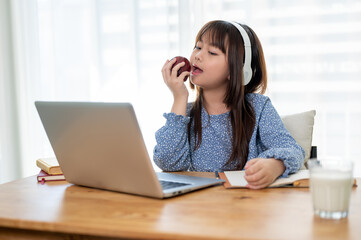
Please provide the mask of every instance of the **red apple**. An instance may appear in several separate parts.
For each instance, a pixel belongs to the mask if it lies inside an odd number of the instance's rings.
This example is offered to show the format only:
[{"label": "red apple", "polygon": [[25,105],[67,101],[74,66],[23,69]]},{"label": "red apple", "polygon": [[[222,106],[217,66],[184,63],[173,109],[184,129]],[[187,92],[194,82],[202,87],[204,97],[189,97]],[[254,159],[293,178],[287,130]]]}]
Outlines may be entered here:
[{"label": "red apple", "polygon": [[[182,62],[185,62],[185,65],[180,68],[177,73],[177,77],[178,76],[183,72],[186,71],[190,72],[191,70],[191,68],[189,60],[187,58],[180,56],[176,56],[175,59],[176,57],[176,61],[172,66],[172,68],[178,64]],[[184,79],[185,82],[188,78],[188,77],[187,75]]]}]

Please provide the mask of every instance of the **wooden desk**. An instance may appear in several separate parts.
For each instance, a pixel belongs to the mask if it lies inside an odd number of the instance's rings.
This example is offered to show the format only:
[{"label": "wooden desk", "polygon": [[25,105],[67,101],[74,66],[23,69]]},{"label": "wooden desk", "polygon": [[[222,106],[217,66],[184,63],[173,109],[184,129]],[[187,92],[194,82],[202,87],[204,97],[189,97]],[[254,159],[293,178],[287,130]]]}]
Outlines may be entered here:
[{"label": "wooden desk", "polygon": [[354,188],[352,193],[350,213],[349,217],[339,221],[323,220],[313,215],[309,189],[280,188],[259,190],[237,189],[226,190],[223,186],[217,186],[170,199],[160,200],[76,186],[70,184],[66,182],[53,182],[42,185],[37,183],[35,176],[0,185],[0,239],[63,239],[219,239],[360,239],[361,233],[361,192],[359,188]]}]

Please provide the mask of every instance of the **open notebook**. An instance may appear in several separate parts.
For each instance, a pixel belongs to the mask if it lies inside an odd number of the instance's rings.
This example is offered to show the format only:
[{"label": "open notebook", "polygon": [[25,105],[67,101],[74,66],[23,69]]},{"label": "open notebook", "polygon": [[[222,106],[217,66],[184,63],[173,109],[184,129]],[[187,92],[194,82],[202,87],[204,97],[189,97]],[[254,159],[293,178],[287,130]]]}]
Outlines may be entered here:
[{"label": "open notebook", "polygon": [[[309,170],[299,170],[297,173],[291,174],[286,178],[279,178],[275,180],[272,184],[268,186],[269,188],[282,187],[309,187],[310,183],[309,182]],[[224,184],[225,189],[226,188],[246,188],[247,182],[244,177],[245,175],[245,171],[244,170],[240,171],[226,171],[222,173],[219,173],[220,178],[226,181]],[[353,186],[357,186],[356,179],[354,179]]]},{"label": "open notebook", "polygon": [[[307,170],[301,170],[297,172],[297,173],[289,175],[289,177],[285,178],[279,178],[268,187],[281,187],[285,186],[300,187],[308,187],[309,185],[309,171]],[[227,182],[223,184],[227,188],[245,188],[247,184],[247,182],[244,177],[245,175],[245,171],[226,171],[222,173],[219,173],[220,178],[226,181]]]}]

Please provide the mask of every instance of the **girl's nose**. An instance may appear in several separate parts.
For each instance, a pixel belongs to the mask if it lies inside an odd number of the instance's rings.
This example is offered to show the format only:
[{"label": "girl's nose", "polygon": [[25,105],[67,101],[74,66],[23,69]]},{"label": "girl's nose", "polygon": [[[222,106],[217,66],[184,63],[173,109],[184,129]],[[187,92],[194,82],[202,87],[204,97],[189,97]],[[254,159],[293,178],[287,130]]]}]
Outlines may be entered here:
[{"label": "girl's nose", "polygon": [[195,56],[195,60],[198,60],[198,62],[201,58],[200,54],[201,56],[201,52],[198,52]]}]

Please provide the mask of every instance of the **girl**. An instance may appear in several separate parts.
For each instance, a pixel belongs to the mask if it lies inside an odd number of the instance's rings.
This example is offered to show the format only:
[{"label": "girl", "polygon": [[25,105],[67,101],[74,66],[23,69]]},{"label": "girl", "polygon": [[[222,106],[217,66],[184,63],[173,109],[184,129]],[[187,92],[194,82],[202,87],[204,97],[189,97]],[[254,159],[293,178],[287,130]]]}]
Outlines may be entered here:
[{"label": "girl", "polygon": [[[266,90],[267,84],[266,67],[261,43],[252,29],[248,26],[226,21],[211,21],[203,26],[196,37],[195,46],[190,58],[191,72],[184,72],[177,77],[177,72],[184,62],[178,64],[172,69],[175,59],[166,61],[162,69],[162,73],[164,81],[173,94],[174,100],[171,113],[164,114],[167,123],[155,133],[157,144],[154,149],[154,161],[163,171],[212,171],[239,170],[244,169],[249,188],[256,189],[267,187],[279,176],[286,177],[291,173],[298,171],[302,164],[305,156],[304,151],[295,141],[285,128],[281,119],[272,104],[269,98],[263,95]],[[190,74],[190,85],[192,89],[197,88],[197,97],[194,103],[187,103],[189,94],[183,80]]]}]

